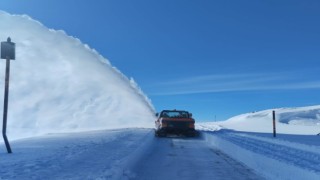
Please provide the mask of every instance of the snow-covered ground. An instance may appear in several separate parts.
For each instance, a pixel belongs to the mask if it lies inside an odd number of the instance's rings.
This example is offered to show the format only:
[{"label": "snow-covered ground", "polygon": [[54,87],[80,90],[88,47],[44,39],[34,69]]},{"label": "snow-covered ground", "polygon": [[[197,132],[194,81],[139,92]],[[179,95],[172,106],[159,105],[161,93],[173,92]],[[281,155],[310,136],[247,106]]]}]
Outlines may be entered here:
[{"label": "snow-covered ground", "polygon": [[[71,133],[57,133],[12,141],[13,154],[5,154],[3,143],[0,143],[2,149],[0,165],[0,179],[167,179],[236,179],[313,179],[318,180],[320,176],[320,136],[316,135],[286,134],[278,134],[275,139],[271,133],[240,131],[228,129],[218,124],[209,123],[200,124],[196,125],[202,136],[195,138],[173,137],[163,138],[155,138],[153,129],[132,128]],[[303,112],[315,112],[314,107],[305,107]],[[293,112],[296,116],[300,116],[296,108]],[[290,111],[286,109],[287,116]]]},{"label": "snow-covered ground", "polygon": [[240,115],[223,122],[208,123],[198,124],[197,129],[204,131],[208,143],[224,152],[233,158],[243,163],[268,179],[320,179],[320,135],[316,135],[320,132],[320,106],[310,106],[312,107],[290,108],[286,108],[276,109],[277,119],[276,124],[278,136],[273,137],[272,130],[272,110],[268,110]]},{"label": "snow-covered ground", "polygon": [[[225,130],[222,130],[218,132],[207,132],[206,134],[207,142],[217,148],[229,155],[231,157],[243,163],[268,179],[320,179],[320,149],[319,136],[285,135],[279,135],[278,138],[273,138],[271,134],[265,134],[241,132]],[[304,143],[306,139],[308,143]]]},{"label": "snow-covered ground", "polygon": [[13,154],[4,155],[3,150],[3,144],[0,144],[2,150],[0,164],[0,179],[78,179],[122,179],[133,176],[129,170],[143,154],[150,145],[153,138],[153,132],[149,129],[137,129],[122,129],[99,131],[76,133],[50,134],[44,136],[32,138],[17,140],[12,143]]},{"label": "snow-covered ground", "polygon": [[[175,137],[155,138],[153,129],[132,128],[76,133],[59,133],[12,141],[13,154],[2,153],[0,164],[0,179],[137,179],[227,179],[307,179],[316,180],[320,179],[320,136],[313,134],[313,127],[303,135],[293,132],[294,128],[290,128],[291,134],[278,133],[274,138],[271,132],[257,132],[235,128],[237,123],[246,123],[246,121],[265,121],[269,118],[269,111],[254,112],[256,116],[252,119],[251,113],[235,117],[226,122],[220,123],[197,123],[197,129],[201,132],[199,137],[193,138]],[[311,117],[310,121],[315,122],[320,118],[317,114],[319,106],[278,109],[277,124],[285,123],[298,129],[302,126],[312,127],[309,123],[305,123],[306,119],[301,118],[301,123],[297,123],[297,117]],[[290,124],[290,117],[294,117],[296,123]],[[252,123],[251,128],[255,128],[259,123]],[[229,125],[235,129],[229,129],[225,125]],[[281,117],[286,118],[285,122]],[[2,143],[0,146],[4,148]],[[312,124],[317,127],[317,124]]]}]

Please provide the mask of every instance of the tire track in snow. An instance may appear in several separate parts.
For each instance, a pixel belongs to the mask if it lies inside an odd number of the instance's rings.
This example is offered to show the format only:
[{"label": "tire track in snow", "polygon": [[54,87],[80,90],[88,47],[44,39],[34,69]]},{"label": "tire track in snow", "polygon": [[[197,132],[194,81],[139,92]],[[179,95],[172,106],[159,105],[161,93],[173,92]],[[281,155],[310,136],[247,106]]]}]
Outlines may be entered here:
[{"label": "tire track in snow", "polygon": [[193,179],[201,180],[214,179],[221,180],[238,179],[249,180],[249,179],[253,180],[264,179],[246,166],[242,164],[220,151],[209,146],[203,138],[166,137],[168,138],[158,138],[154,139],[153,147],[146,152],[144,158],[141,159],[131,171],[136,175],[131,179],[140,180],[151,180],[174,179],[195,180]]},{"label": "tire track in snow", "polygon": [[320,172],[320,154],[315,153],[307,151],[305,151],[295,148],[260,140],[243,135],[239,133],[234,133],[224,132],[223,134],[219,134],[219,138],[220,137],[229,141],[243,148],[263,155],[273,159],[287,163],[292,165],[297,166],[303,169],[306,169],[317,172]]}]

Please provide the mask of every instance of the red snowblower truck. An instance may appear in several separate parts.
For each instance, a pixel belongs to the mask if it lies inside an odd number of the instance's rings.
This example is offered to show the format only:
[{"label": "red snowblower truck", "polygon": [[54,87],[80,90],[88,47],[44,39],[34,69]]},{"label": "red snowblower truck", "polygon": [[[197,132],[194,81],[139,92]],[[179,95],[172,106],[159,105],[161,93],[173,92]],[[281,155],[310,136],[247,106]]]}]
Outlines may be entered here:
[{"label": "red snowblower truck", "polygon": [[186,135],[187,136],[192,137],[196,136],[195,125],[195,121],[192,117],[192,114],[187,111],[181,110],[164,110],[160,112],[162,113],[156,113],[157,119],[155,122],[156,129],[155,130],[155,136],[160,137],[164,137],[168,134]]}]

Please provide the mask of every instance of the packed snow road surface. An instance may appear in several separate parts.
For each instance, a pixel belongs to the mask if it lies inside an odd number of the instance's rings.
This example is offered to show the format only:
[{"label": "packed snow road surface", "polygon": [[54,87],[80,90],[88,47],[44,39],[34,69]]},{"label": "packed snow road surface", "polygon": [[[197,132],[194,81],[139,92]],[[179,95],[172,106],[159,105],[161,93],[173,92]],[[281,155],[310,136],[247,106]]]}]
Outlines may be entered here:
[{"label": "packed snow road surface", "polygon": [[152,129],[125,129],[98,131],[78,133],[52,134],[44,136],[33,138],[17,140],[12,142],[13,154],[6,154],[4,145],[0,143],[2,150],[0,154],[0,179],[74,179],[141,179],[196,179],[261,179],[245,166],[233,160],[223,153],[215,149],[210,148],[206,143],[204,139],[198,138],[155,138],[154,133]]},{"label": "packed snow road surface", "polygon": [[220,151],[210,148],[205,140],[200,138],[157,138],[150,150],[145,155],[142,160],[138,163],[133,172],[137,175],[135,179],[148,180],[152,179],[156,180],[173,179],[195,180],[193,179],[202,180],[206,180],[213,179],[217,180],[230,179],[244,180],[257,179],[263,179],[254,173],[254,172],[238,162],[232,159]]}]

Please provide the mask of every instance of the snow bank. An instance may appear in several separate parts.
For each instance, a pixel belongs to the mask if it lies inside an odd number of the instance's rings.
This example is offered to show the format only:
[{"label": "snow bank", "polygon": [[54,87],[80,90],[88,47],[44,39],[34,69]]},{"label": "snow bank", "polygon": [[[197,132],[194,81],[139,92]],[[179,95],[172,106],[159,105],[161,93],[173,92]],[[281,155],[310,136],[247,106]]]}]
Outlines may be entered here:
[{"label": "snow bank", "polygon": [[[237,146],[237,145],[222,138],[221,137],[208,134],[206,134],[206,139],[212,146],[221,150],[227,154],[231,157],[245,164],[249,167],[255,170],[255,171],[268,179],[319,179],[320,175],[316,172],[296,166],[293,164],[289,164],[285,162],[278,159],[268,157],[266,154],[261,154],[253,152],[251,150]],[[286,152],[284,152],[283,157],[285,159],[289,157],[286,156]],[[274,151],[275,154],[280,152]],[[261,144],[257,144],[258,146]]]},{"label": "snow bank", "polygon": [[243,163],[268,179],[280,179],[278,180],[287,179],[320,179],[320,166],[319,161],[320,159],[319,146],[315,147],[305,147],[307,146],[302,144],[303,148],[296,143],[283,142],[273,138],[271,139],[255,137],[244,133],[222,132],[213,133],[211,132],[205,133],[205,138],[210,145],[222,151],[231,157]]},{"label": "snow bank", "polygon": [[[316,134],[320,133],[320,105],[314,106],[294,108],[286,108],[274,109],[276,113],[276,117],[277,123],[276,125],[278,133],[291,134],[303,134],[307,135]],[[264,132],[269,133],[273,131],[272,120],[272,109],[267,110],[256,112],[248,113],[233,117],[223,122],[214,123],[222,126],[226,128],[240,131],[257,132]]]},{"label": "snow bank", "polygon": [[[154,110],[148,98],[143,93],[134,81],[130,80],[114,67],[111,66],[110,62],[88,46],[84,44],[78,39],[68,36],[65,32],[49,29],[40,23],[25,15],[11,15],[0,10],[0,40],[5,41],[10,36],[12,41],[16,43],[16,60],[11,62],[10,92],[9,101],[8,124],[8,136],[10,139],[36,135],[53,132],[79,131],[112,128],[135,127],[152,127],[154,115]],[[0,85],[4,86],[4,79],[5,61],[0,62],[0,71],[2,68],[2,73],[0,73]],[[4,95],[0,92],[0,101]],[[0,108],[1,110],[3,105],[1,102]]]}]

